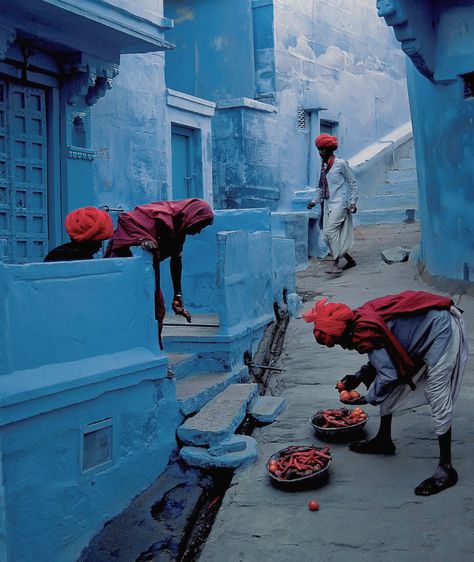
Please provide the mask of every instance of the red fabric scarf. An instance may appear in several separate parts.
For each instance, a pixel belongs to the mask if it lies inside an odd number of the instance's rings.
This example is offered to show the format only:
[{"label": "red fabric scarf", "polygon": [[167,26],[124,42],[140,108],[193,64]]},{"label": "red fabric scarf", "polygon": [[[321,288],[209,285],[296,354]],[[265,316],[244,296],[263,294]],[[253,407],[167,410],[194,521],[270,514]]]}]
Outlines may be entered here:
[{"label": "red fabric scarf", "polygon": [[132,211],[124,212],[119,215],[117,227],[107,249],[105,257],[116,257],[115,251],[124,248],[139,245],[146,240],[155,241],[158,245],[160,262],[175,252],[179,252],[185,239],[186,229],[199,223],[213,218],[213,212],[209,204],[203,200],[194,198],[175,201],[163,201],[136,206]]},{"label": "red fabric scarf", "polygon": [[421,366],[420,362],[410,356],[387,326],[386,322],[395,318],[400,315],[405,316],[425,312],[431,309],[447,310],[454,304],[450,298],[444,297],[421,291],[405,291],[399,294],[390,295],[369,301],[360,307],[354,310],[354,316],[351,322],[352,340],[355,349],[362,354],[366,353],[375,349],[386,348],[400,378],[406,382],[412,377]]},{"label": "red fabric scarf", "polygon": [[333,166],[335,160],[335,156],[333,155],[328,159],[327,163],[323,160],[321,165],[321,169],[318,187],[322,190],[322,199],[329,199],[330,194],[329,193],[329,188],[327,178],[327,174]]}]

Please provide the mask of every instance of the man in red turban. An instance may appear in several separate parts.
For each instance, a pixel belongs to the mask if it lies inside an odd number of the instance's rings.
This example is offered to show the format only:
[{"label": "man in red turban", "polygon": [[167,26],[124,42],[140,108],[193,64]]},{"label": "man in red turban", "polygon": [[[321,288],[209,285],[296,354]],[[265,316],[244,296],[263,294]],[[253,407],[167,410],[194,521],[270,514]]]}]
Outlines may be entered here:
[{"label": "man in red turban", "polygon": [[70,236],[71,242],[59,246],[50,251],[44,260],[45,262],[66,261],[93,259],[94,255],[100,250],[103,241],[109,238],[113,235],[113,223],[111,218],[108,213],[95,207],[86,207],[74,210],[66,216],[65,223],[66,230]]},{"label": "man in red turban", "polygon": [[344,389],[351,390],[364,383],[368,390],[366,395],[348,402],[352,404],[371,404],[380,406],[381,420],[377,435],[371,440],[350,444],[351,450],[359,453],[394,454],[396,449],[391,436],[392,414],[429,404],[439,444],[439,464],[434,474],[414,488],[417,495],[432,495],[456,484],[458,476],[451,463],[451,430],[453,414],[453,405],[459,393],[468,356],[467,339],[461,314],[450,299],[421,291],[406,291],[398,294],[379,298],[368,302],[353,311],[346,304],[328,303],[323,299],[317,302],[313,309],[304,314],[305,321],[314,323],[313,333],[319,343],[331,347],[336,344],[368,354],[369,362],[356,373],[343,378]]},{"label": "man in red turban", "polygon": [[[333,274],[340,274],[343,270],[355,266],[356,262],[348,252],[353,243],[353,233],[352,214],[357,211],[356,203],[358,198],[358,186],[353,173],[348,163],[334,154],[338,147],[338,139],[334,136],[326,134],[321,134],[314,140],[322,161],[321,170],[316,196],[308,204],[308,209],[314,208],[316,204],[321,203],[321,221],[325,239],[329,247],[334,261],[332,268],[326,272]],[[343,256],[347,263],[341,268],[339,261]]]}]

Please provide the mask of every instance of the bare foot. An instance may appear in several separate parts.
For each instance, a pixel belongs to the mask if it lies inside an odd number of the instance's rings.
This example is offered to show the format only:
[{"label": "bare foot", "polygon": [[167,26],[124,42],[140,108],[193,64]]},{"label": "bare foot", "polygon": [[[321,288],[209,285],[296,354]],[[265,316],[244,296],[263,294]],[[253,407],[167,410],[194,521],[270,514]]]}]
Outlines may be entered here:
[{"label": "bare foot", "polygon": [[390,440],[389,441],[376,438],[366,441],[354,442],[349,445],[349,449],[355,452],[363,454],[373,454],[394,455],[396,450],[395,444]]},{"label": "bare foot", "polygon": [[455,485],[458,480],[458,475],[455,469],[451,465],[443,467],[442,465],[439,465],[435,473],[430,477],[422,482],[415,488],[414,493],[421,496],[429,496],[440,492]]}]

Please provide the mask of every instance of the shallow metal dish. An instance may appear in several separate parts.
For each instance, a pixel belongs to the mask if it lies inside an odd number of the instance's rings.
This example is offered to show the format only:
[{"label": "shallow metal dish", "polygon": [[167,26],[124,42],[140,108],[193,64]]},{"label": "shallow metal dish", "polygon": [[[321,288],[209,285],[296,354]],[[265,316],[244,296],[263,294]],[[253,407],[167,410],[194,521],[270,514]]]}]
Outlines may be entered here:
[{"label": "shallow metal dish", "polygon": [[[369,416],[364,420],[356,424],[347,427],[337,428],[324,428],[316,424],[316,419],[322,415],[323,410],[319,410],[312,415],[309,420],[316,433],[317,434],[324,437],[332,437],[349,435],[355,432],[362,430],[366,424],[369,418]],[[350,411],[349,408],[345,410]]]},{"label": "shallow metal dish", "polygon": [[274,459],[279,460],[281,456],[285,453],[296,448],[303,452],[313,450],[321,451],[326,447],[306,446],[290,446],[271,455],[266,464],[267,473],[274,482],[287,486],[299,484],[314,483],[324,478],[328,474],[329,468],[332,462],[332,458],[328,463],[326,467],[312,474],[289,480],[279,478],[269,471],[269,467],[270,461]]}]

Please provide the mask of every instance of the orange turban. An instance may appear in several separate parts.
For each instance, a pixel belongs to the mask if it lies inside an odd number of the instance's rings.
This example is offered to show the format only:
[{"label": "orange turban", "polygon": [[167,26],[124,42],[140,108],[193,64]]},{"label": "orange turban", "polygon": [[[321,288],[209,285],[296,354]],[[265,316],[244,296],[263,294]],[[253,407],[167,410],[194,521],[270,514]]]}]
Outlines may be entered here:
[{"label": "orange turban", "polygon": [[85,207],[74,210],[66,216],[65,223],[66,230],[72,240],[78,242],[95,240],[96,241],[104,240],[112,237],[114,230],[112,220],[108,213],[95,207]]},{"label": "orange turban", "polygon": [[318,343],[332,347],[335,345],[334,338],[342,336],[347,327],[347,323],[353,319],[354,313],[347,305],[340,303],[327,303],[327,299],[325,298],[318,301],[312,309],[304,314],[303,317],[306,322],[314,322],[314,328],[313,332]]},{"label": "orange turban", "polygon": [[322,149],[324,148],[334,150],[338,149],[338,141],[337,137],[326,134],[321,134],[315,138],[315,142],[317,149]]}]

